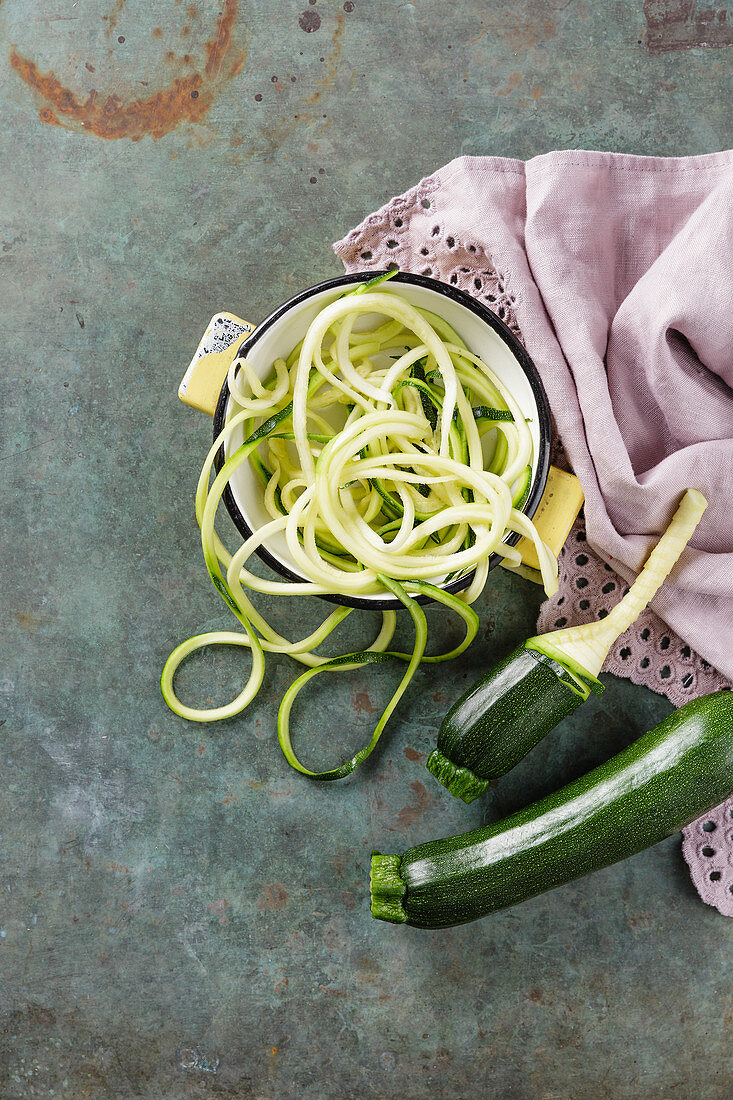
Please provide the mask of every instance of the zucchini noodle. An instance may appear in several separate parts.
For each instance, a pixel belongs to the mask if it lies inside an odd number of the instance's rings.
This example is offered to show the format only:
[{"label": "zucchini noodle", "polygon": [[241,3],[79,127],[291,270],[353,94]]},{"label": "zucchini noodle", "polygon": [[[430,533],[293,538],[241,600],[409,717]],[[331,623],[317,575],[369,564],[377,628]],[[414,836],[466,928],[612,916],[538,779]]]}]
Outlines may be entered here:
[{"label": "zucchini noodle", "polygon": [[[286,760],[301,773],[322,781],[345,777],[373,751],[387,722],[421,663],[448,660],[462,653],[477,634],[478,618],[470,606],[484,589],[492,553],[509,569],[521,567],[519,550],[503,541],[512,531],[533,541],[547,595],[557,589],[557,561],[522,510],[532,484],[532,435],[516,399],[490,367],[468,349],[448,323],[393,292],[378,289],[392,271],[351,290],[321,310],[289,357],[273,361],[271,375],[263,381],[241,353],[228,373],[229,400],[224,425],[206,457],[197,487],[196,509],[205,563],[213,584],[246,631],[219,631],[195,636],[178,646],[167,660],[160,680],[164,699],[175,714],[204,723],[239,714],[256,696],[264,676],[266,652],[286,653],[308,668],[286,692],[278,713],[277,734]],[[315,772],[302,765],[293,748],[288,720],[296,696],[315,675],[393,660],[408,664],[368,743],[348,761],[327,771]],[[362,597],[391,595],[403,605],[414,623],[415,639],[411,654],[389,650],[397,619],[394,610],[383,611],[381,629],[368,649],[330,659],[315,652],[353,609],[339,606],[309,636],[294,642],[279,635],[254,607],[247,592]],[[193,651],[214,644],[244,646],[253,652],[249,682],[231,703],[208,710],[185,706],[172,686],[176,669]],[[228,484],[248,462],[270,519],[230,554],[215,528],[215,515]],[[464,640],[450,652],[426,657],[427,622],[416,596],[428,597],[458,614],[466,626]],[[296,582],[262,579],[246,568],[251,555],[275,536],[283,538],[294,567],[304,579]],[[442,585],[463,580],[463,592],[451,595]],[[377,327],[356,327],[367,316]]]}]

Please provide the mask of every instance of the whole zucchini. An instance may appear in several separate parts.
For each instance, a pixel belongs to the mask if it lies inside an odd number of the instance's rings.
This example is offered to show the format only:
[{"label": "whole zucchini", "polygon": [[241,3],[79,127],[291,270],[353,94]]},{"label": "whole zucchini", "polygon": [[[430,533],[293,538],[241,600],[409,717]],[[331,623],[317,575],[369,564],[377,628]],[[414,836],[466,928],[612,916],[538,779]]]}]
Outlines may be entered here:
[{"label": "whole zucchini", "polygon": [[582,703],[590,690],[601,692],[602,685],[592,682],[584,695],[576,685],[569,670],[553,659],[522,644],[497,664],[453,705],[441,724],[437,746],[429,755],[425,767],[454,795],[468,804],[487,790],[491,782],[511,769],[551,730]]},{"label": "whole zucchini", "polygon": [[612,759],[572,783],[499,822],[463,834],[422,844],[399,856],[373,853],[371,884],[372,913],[375,918],[427,928],[439,928],[465,923],[512,905],[618,861],[664,839],[724,800],[733,791],[733,692],[725,690],[689,702]]}]

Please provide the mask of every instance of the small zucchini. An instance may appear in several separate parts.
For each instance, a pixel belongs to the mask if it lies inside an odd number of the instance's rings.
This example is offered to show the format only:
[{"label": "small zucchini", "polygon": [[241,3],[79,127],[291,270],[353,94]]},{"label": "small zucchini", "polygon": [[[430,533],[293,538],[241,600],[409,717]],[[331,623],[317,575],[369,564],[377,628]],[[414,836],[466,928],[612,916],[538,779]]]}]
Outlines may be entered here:
[{"label": "small zucchini", "polygon": [[733,791],[733,692],[725,690],[689,702],[613,758],[581,778],[499,822],[463,834],[422,844],[400,855],[372,854],[371,893],[372,915],[378,919],[425,928],[440,928],[465,923],[515,904],[625,858],[664,839],[724,800]]},{"label": "small zucchini", "polygon": [[597,677],[612,645],[640,614],[668,576],[698,524],[708,502],[697,490],[687,489],[669,525],[627,594],[603,619],[530,638],[471,687],[448,712],[439,731],[437,747],[428,758],[426,766],[451,793],[469,803],[485,791],[489,785],[523,758],[546,734],[594,692],[604,690]]},{"label": "small zucchini", "polygon": [[[522,644],[496,665],[455,703],[444,719],[439,732],[438,746],[430,755],[426,765],[433,775],[455,796],[469,803],[487,790],[492,780],[506,773],[516,764],[552,729],[583,702],[589,691],[579,691],[574,679],[560,663]],[[593,691],[601,692],[603,686],[596,682],[591,684]]]}]

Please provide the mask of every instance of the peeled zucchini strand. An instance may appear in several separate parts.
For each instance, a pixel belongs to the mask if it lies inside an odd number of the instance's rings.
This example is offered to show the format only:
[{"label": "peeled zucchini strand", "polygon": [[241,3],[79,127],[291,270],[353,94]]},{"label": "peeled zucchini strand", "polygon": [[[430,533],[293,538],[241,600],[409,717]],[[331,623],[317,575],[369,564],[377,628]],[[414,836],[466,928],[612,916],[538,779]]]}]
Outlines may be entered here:
[{"label": "peeled zucchini strand", "polygon": [[526,645],[560,661],[580,675],[598,675],[612,645],[640,615],[669,575],[695,530],[707,506],[707,501],[701,493],[694,489],[687,489],[668,527],[651,553],[638,577],[626,595],[605,618],[586,624],[565,628],[528,640]]}]

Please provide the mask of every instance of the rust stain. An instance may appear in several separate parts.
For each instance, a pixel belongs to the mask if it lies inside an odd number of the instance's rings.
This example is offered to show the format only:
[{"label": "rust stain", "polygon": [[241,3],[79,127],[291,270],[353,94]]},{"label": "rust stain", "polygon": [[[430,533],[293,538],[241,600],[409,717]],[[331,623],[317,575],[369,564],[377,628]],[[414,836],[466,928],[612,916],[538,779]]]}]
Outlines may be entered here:
[{"label": "rust stain", "polygon": [[354,692],[352,698],[352,709],[359,715],[366,714],[368,717],[375,713],[376,709],[369,695],[365,692]]},{"label": "rust stain", "polygon": [[228,904],[227,899],[220,899],[213,902],[209,903],[208,907],[212,914],[216,916],[220,925],[226,925],[230,923],[226,911]]},{"label": "rust stain", "polygon": [[127,0],[115,0],[112,10],[109,15],[102,17],[108,23],[105,31],[105,35],[108,39],[112,35]]},{"label": "rust stain", "polygon": [[532,5],[528,12],[523,5],[514,12],[508,12],[505,19],[496,23],[494,32],[510,50],[515,52],[533,48],[543,44],[549,39],[556,37],[558,32],[556,11],[549,13],[539,5]]},{"label": "rust stain", "polygon": [[345,20],[342,12],[337,12],[336,17],[336,26],[331,39],[333,50],[325,64],[324,74],[315,90],[305,102],[310,106],[315,106],[320,100],[324,90],[332,83],[339,68],[339,62],[342,46],[342,40]]},{"label": "rust stain", "polygon": [[[39,112],[40,121],[112,140],[126,138],[135,141],[148,135],[157,140],[183,123],[200,123],[214,101],[222,74],[228,79],[240,71],[247,53],[234,48],[233,30],[237,12],[237,0],[224,0],[222,13],[217,23],[214,36],[205,46],[204,74],[197,72],[173,80],[172,84],[148,97],[125,102],[116,94],[103,95],[93,88],[83,100],[59,81],[53,71],[42,73],[34,62],[12,50],[10,57],[11,66],[26,84],[46,102]],[[182,60],[188,65],[194,60],[187,54]],[[174,62],[175,56],[169,51],[165,58]],[[87,64],[89,71],[95,70]]]},{"label": "rust stain", "polygon": [[110,871],[117,873],[131,874],[131,868],[125,865],[122,865],[114,861],[109,861],[107,865]]},{"label": "rust stain", "polygon": [[643,932],[649,931],[655,927],[656,921],[653,912],[640,912],[642,913],[627,917],[627,924],[631,930],[637,929]]},{"label": "rust stain", "polygon": [[493,94],[497,96],[505,96],[510,94],[522,82],[524,78],[522,73],[515,71],[510,74],[505,87],[501,89],[497,89]]},{"label": "rust stain", "polygon": [[246,60],[247,54],[247,50],[242,50],[234,59],[229,69],[229,77],[232,78],[236,76],[241,70]]},{"label": "rust stain", "polygon": [[693,0],[645,0],[643,9],[647,28],[645,44],[650,54],[659,54],[667,52],[704,47],[721,47],[733,45],[733,11],[727,7],[705,7],[699,10]]},{"label": "rust stain", "polygon": [[426,760],[426,754],[417,751],[410,747],[406,747],[404,750],[404,755],[410,762],[422,762]]},{"label": "rust stain", "polygon": [[283,909],[289,900],[289,894],[281,884],[277,883],[273,883],[264,887],[257,902],[257,909],[264,911],[275,911]]},{"label": "rust stain", "polygon": [[418,779],[408,784],[414,795],[414,801],[402,808],[397,815],[397,826],[400,830],[409,828],[416,823],[429,807],[433,805],[435,801],[434,795],[428,793],[425,787]]},{"label": "rust stain", "polygon": [[228,0],[225,4],[222,14],[217,24],[214,39],[206,44],[206,59],[205,72],[207,76],[218,75],[221,69],[225,57],[231,45],[233,28],[237,10],[236,0]]},{"label": "rust stain", "polygon": [[351,995],[352,990],[333,988],[335,987],[319,984],[318,988],[322,992],[327,995],[339,998],[343,998]]},{"label": "rust stain", "polygon": [[16,612],[14,616],[17,622],[22,629],[34,632],[38,630],[43,624],[43,619],[37,615],[31,612]]},{"label": "rust stain", "polygon": [[342,876],[344,872],[346,865],[351,863],[352,854],[348,849],[338,848],[330,860],[328,861],[334,869],[334,873],[338,876]]},{"label": "rust stain", "polygon": [[478,42],[488,31],[490,27],[486,27],[478,36],[469,40],[469,44],[474,44]]},{"label": "rust stain", "polygon": [[344,907],[348,910],[355,910],[357,902],[353,894],[347,890],[341,889],[340,894]]},{"label": "rust stain", "polygon": [[161,27],[155,27],[152,32],[152,37],[156,39],[160,39],[163,35],[163,31]]}]

